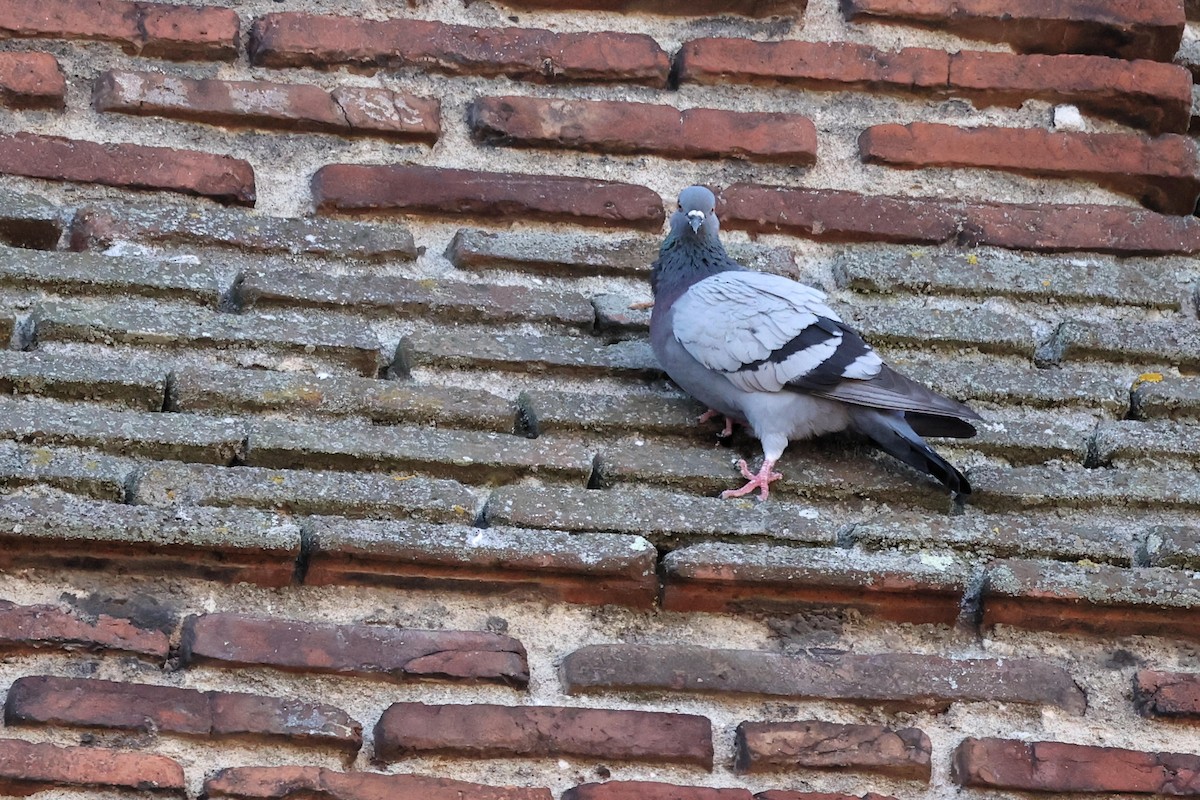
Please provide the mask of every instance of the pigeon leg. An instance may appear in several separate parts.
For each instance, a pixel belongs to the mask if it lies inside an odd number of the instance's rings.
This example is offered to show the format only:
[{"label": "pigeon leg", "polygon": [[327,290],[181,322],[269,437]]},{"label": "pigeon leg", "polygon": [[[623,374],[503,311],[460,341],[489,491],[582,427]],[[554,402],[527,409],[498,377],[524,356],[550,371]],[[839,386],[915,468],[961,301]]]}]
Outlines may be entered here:
[{"label": "pigeon leg", "polygon": [[749,482],[740,489],[732,489],[722,492],[721,499],[743,496],[752,492],[756,489],[761,490],[760,500],[767,500],[769,495],[769,484],[773,481],[783,477],[781,473],[771,471],[776,461],[772,459],[765,459],[761,469],[757,474],[751,472],[745,460],[739,461],[738,466],[742,474]]},{"label": "pigeon leg", "polygon": [[[726,416],[724,419],[724,427],[722,431],[718,438],[725,439],[733,435],[734,422],[732,418]],[[698,423],[703,424],[722,415],[717,410],[709,409],[698,418]]]}]

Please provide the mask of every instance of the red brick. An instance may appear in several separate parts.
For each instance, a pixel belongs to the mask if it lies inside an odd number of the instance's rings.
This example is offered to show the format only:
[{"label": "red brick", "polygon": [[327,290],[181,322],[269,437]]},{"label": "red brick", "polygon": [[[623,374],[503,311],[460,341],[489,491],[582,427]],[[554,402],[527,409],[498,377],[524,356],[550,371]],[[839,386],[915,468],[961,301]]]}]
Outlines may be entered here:
[{"label": "red brick", "polygon": [[184,623],[181,644],[181,659],[184,664],[211,664],[221,666],[267,666],[290,671],[330,673],[402,680],[419,678],[498,683],[523,686],[529,681],[524,648],[516,639],[488,633],[464,631],[428,631],[364,625],[339,625],[250,617],[231,614],[209,614],[190,617]]},{"label": "red brick", "polygon": [[604,783],[591,783],[579,785],[566,790],[562,795],[562,800],[751,800],[752,796],[748,790],[736,788],[725,788],[721,789],[692,786],[679,786],[671,784],[645,781],[612,781]]},{"label": "red brick", "polygon": [[906,95],[967,98],[978,106],[1019,106],[1028,99],[1074,104],[1090,112],[1148,128],[1153,132],[1187,132],[1191,113],[1191,76],[1184,67],[1147,61],[1134,61],[1086,55],[1023,55],[1008,53],[969,51],[949,54],[944,51],[913,47],[891,52],[855,43],[773,42],[713,38],[685,42],[677,59],[680,83],[718,84],[745,83],[816,90],[885,92]]},{"label": "red brick", "polygon": [[861,796],[856,796],[837,793],[809,792],[804,792],[781,790],[769,790],[755,795],[755,800],[897,800],[896,798],[869,792]]},{"label": "red brick", "polygon": [[873,196],[844,191],[736,184],[719,192],[718,212],[724,228],[763,232],[779,232],[820,240],[845,242],[956,243],[966,246],[990,245],[1011,249],[1045,252],[1090,251],[1127,255],[1184,254],[1200,252],[1200,220],[1117,206],[1050,204],[1011,204],[955,201],[936,198]]},{"label": "red brick", "polygon": [[44,53],[0,52],[0,104],[19,109],[62,109],[65,105],[66,80],[57,61],[52,55]]},{"label": "red brick", "polygon": [[482,28],[411,19],[367,20],[356,18],[289,12],[264,15],[256,20],[252,28],[250,51],[252,63],[259,66],[331,68],[346,65],[364,69],[418,67],[450,74],[500,76],[538,82],[583,81],[616,81],[666,87],[669,66],[668,56],[650,36],[610,32],[558,33],[540,29]]},{"label": "red brick", "polygon": [[907,168],[950,167],[994,169],[1036,176],[1091,180],[1117,191],[1130,193],[1154,210],[1177,214],[1192,214],[1200,197],[1200,172],[1195,145],[1185,136],[1169,134],[1154,138],[1128,134],[1053,132],[1038,128],[961,128],[950,125],[917,122],[905,125],[888,124],[869,127],[860,137],[859,144],[863,161]]},{"label": "red brick", "polygon": [[953,756],[953,777],[961,786],[1056,792],[1111,792],[1192,795],[1200,794],[1196,774],[1200,769],[1200,755],[1144,752],[1132,750],[1043,741],[1031,742],[991,738],[980,739],[968,738],[957,747]]},{"label": "red brick", "polygon": [[844,0],[843,8],[850,21],[891,21],[919,25],[987,41],[1011,43],[1019,52],[1052,53],[1091,53],[1129,59],[1171,60],[1180,46],[1185,22],[1182,2],[1178,0],[1139,0],[1135,2],[1097,4],[1088,0]]},{"label": "red brick", "polygon": [[1187,132],[1191,113],[1191,77],[1183,66],[1141,60],[1135,61],[1084,55],[1018,55],[997,52],[963,51],[951,56],[949,76],[950,93],[967,97],[980,106],[993,105],[1018,107],[1027,100],[1036,99],[1055,104],[1072,103],[1086,111],[1148,129],[1153,132]]},{"label": "red brick", "polygon": [[1200,673],[1177,673],[1149,670],[1139,670],[1134,677],[1134,701],[1140,712],[1146,716],[1163,717],[1174,717],[1200,719]]},{"label": "red brick", "polygon": [[183,119],[230,127],[251,127],[370,136],[399,140],[435,141],[440,132],[439,101],[379,88],[341,87],[330,92],[316,86],[252,81],[197,80],[149,72],[109,71],[97,78],[93,100],[96,110]]},{"label": "red brick", "polygon": [[45,790],[90,787],[169,792],[182,796],[185,788],[183,771],[178,763],[166,757],[140,753],[118,752],[92,747],[61,747],[44,743],[34,743],[4,738],[0,743],[0,794],[22,796]]},{"label": "red brick", "polygon": [[5,706],[5,721],[7,725],[40,724],[137,730],[203,736],[264,736],[298,744],[329,745],[355,754],[362,744],[361,726],[336,707],[255,695],[107,681],[36,676],[18,678],[11,686]]},{"label": "red brick", "polygon": [[0,38],[33,38],[88,39],[112,42],[128,53],[178,60],[232,60],[237,57],[240,23],[237,13],[233,9],[132,2],[121,0],[0,0]]},{"label": "red brick", "polygon": [[805,12],[807,0],[506,0],[505,6],[518,9],[574,10],[625,13],[642,13],[677,16],[718,16],[739,15],[754,18],[778,16],[789,17],[799,17]]},{"label": "red brick", "polygon": [[91,620],[85,620],[74,614],[49,605],[19,606],[6,601],[0,601],[0,649],[24,651],[50,648],[119,653],[165,659],[168,653],[169,643],[167,635],[161,631],[141,628],[129,620],[100,614]]},{"label": "red brick", "polygon": [[1007,625],[1019,628],[1102,635],[1158,635],[1200,639],[1200,618],[1195,612],[1200,606],[1200,590],[1190,572],[1166,568],[1124,568],[1107,565],[1082,565],[1073,563],[1019,559],[1005,559],[991,562],[982,595],[984,626]]},{"label": "red brick", "polygon": [[707,38],[686,42],[678,54],[676,66],[679,82],[707,84],[748,83],[840,91],[899,91],[938,90],[945,88],[950,56],[943,51],[925,48],[907,48],[897,51],[882,51],[866,44],[788,41],[780,42],[761,42],[736,38]]},{"label": "red brick", "polygon": [[715,612],[766,609],[776,613],[815,605],[848,607],[898,622],[954,624],[971,575],[964,562],[957,561],[935,567],[925,566],[918,558],[891,554],[859,554],[849,558],[844,549],[805,548],[706,543],[678,548],[662,560],[663,581],[662,605],[665,610]]},{"label": "red brick", "polygon": [[671,645],[589,645],[565,657],[560,673],[567,693],[590,691],[673,691],[767,695],[803,699],[824,699],[901,708],[946,708],[951,702],[991,701],[1005,703],[1054,705],[1076,715],[1085,712],[1086,697],[1067,672],[1049,663],[1025,659],[955,660],[932,656],[896,653],[794,657],[750,650],[723,650]]},{"label": "red brick", "polygon": [[681,110],[669,106],[611,101],[589,101],[509,96],[481,98],[470,107],[469,118],[475,137],[488,143],[532,147],[556,147],[612,153],[649,153],[671,158],[741,158],[753,161],[775,161],[806,166],[815,162],[817,142],[814,124],[802,115],[779,113],[746,113],[700,108]]},{"label": "red brick", "polygon": [[477,800],[553,800],[550,791],[544,788],[502,787],[484,785],[449,779],[406,774],[385,774],[365,772],[344,773],[317,767],[281,766],[277,767],[240,767],[223,769],[205,781],[203,796],[210,798],[235,798],[239,800],[293,800],[301,797],[325,800]]},{"label": "red brick", "polygon": [[839,724],[813,720],[800,722],[743,722],[737,728],[735,742],[735,770],[741,774],[778,770],[805,768],[862,770],[900,778],[929,781],[931,773],[931,744],[927,734],[916,728],[892,729],[878,725]]},{"label": "red brick", "polygon": [[312,179],[313,198],[320,211],[407,213],[525,220],[534,219],[590,225],[623,226],[659,231],[665,218],[661,196],[644,186],[561,176],[480,172],[419,166],[334,164],[320,168]]},{"label": "red brick", "polygon": [[397,760],[413,756],[446,755],[480,758],[524,756],[576,756],[619,761],[641,761],[689,764],[712,769],[713,753],[711,724],[707,718],[695,715],[624,710],[591,709],[547,706],[513,707],[485,704],[463,705],[431,705],[411,702],[393,704],[385,711],[375,729],[376,757],[386,760]]},{"label": "red brick", "polygon": [[208,197],[223,202],[253,206],[255,199],[254,172],[249,162],[227,156],[133,144],[107,144],[27,133],[0,135],[0,173],[61,181],[93,183],[124,188],[170,191]]}]

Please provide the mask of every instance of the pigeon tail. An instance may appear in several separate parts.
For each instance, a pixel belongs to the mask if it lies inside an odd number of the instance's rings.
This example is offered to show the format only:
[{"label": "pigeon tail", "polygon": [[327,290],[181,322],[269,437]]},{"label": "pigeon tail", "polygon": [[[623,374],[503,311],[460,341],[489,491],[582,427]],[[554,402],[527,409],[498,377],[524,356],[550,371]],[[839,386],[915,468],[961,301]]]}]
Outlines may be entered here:
[{"label": "pigeon tail", "polygon": [[865,435],[884,451],[905,463],[932,476],[954,493],[960,495],[969,495],[972,490],[966,477],[930,447],[911,427],[901,412],[850,406],[852,424],[854,429]]}]

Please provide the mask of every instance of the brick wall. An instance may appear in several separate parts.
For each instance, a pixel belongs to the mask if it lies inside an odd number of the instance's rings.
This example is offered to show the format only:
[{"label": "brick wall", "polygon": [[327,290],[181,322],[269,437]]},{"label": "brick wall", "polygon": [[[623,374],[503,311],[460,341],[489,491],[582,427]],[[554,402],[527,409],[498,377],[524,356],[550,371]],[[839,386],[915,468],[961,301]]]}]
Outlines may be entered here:
[{"label": "brick wall", "polygon": [[[189,4],[0,0],[0,446],[0,794],[68,797],[781,800],[1195,794],[1199,754],[1200,377],[1199,163],[1191,126],[1200,10],[1184,2],[797,0],[547,0]],[[812,282],[901,370],[977,408],[986,419],[976,439],[937,443],[977,487],[970,504],[954,505],[937,486],[847,437],[791,446],[769,503],[717,500],[758,445],[740,433],[723,444],[661,372],[646,344],[648,273],[673,196],[692,182],[713,186],[729,252],[752,267]]]}]

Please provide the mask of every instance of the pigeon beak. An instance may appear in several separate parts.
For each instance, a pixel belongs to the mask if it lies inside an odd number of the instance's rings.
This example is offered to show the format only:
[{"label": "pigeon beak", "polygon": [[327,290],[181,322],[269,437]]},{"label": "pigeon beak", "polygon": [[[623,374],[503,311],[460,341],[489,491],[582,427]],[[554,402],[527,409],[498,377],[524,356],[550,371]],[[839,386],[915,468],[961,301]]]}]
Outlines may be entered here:
[{"label": "pigeon beak", "polygon": [[688,212],[687,213],[688,221],[693,231],[697,233],[705,218],[704,212],[697,210],[693,210]]}]

